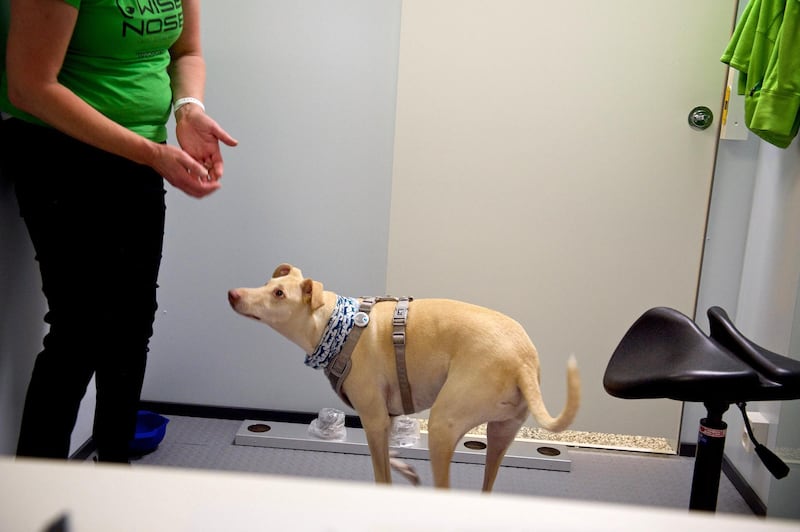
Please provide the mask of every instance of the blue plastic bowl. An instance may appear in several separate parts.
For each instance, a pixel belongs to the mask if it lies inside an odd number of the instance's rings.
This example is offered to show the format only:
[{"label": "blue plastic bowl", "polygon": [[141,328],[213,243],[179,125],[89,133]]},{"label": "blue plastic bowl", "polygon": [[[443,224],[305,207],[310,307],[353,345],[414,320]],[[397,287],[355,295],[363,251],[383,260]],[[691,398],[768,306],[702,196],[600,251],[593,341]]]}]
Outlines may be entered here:
[{"label": "blue plastic bowl", "polygon": [[148,411],[138,411],[137,418],[136,430],[134,438],[129,445],[129,449],[132,453],[145,454],[154,451],[165,436],[166,426],[169,420],[161,415]]}]

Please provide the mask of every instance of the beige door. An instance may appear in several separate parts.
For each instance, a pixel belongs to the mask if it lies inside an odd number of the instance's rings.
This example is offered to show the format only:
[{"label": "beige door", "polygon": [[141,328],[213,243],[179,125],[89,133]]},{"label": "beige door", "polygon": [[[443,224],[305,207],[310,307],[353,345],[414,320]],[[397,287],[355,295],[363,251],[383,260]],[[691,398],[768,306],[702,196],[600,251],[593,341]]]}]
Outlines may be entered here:
[{"label": "beige door", "polygon": [[[652,306],[671,306],[691,316],[694,312],[726,71],[719,59],[732,31],[737,1],[578,0],[569,2],[525,0],[407,0],[403,2],[387,288],[390,293],[423,297],[453,297],[496,308],[516,317],[527,329],[541,353],[545,399],[552,414],[559,412],[565,397],[565,363],[575,353],[582,371],[584,399],[574,430],[659,437],[675,442],[679,432],[681,403],[667,400],[624,401],[608,396],[601,384],[608,358],[627,329],[640,314]],[[703,131],[690,128],[687,118],[691,108],[705,104],[716,114],[713,126]]]}]

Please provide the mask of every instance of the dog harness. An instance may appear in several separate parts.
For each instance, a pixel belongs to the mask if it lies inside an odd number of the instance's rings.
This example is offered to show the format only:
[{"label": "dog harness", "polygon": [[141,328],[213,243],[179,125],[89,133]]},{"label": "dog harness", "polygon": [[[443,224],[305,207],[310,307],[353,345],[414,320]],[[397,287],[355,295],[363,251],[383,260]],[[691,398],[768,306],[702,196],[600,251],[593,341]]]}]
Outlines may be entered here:
[{"label": "dog harness", "polygon": [[[390,296],[361,298],[357,312],[353,312],[354,305],[358,301],[339,296],[337,303],[328,326],[317,349],[306,358],[306,364],[317,369],[323,369],[337,395],[352,409],[352,405],[342,389],[342,385],[351,370],[352,364],[351,356],[357,344],[362,331],[368,326],[370,320],[369,313],[376,303],[387,301],[396,302],[393,318],[392,342],[394,347],[398,380],[404,413],[409,414],[414,412],[413,399],[407,372],[405,353],[406,335],[406,327],[410,302],[414,298],[408,297],[395,298]],[[337,332],[330,333],[332,326]]]}]

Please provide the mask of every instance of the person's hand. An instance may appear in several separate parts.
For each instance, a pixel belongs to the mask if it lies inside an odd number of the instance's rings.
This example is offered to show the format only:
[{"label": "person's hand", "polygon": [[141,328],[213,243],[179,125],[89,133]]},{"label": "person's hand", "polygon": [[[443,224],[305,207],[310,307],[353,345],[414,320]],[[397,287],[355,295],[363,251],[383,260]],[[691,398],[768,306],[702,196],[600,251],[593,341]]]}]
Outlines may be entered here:
[{"label": "person's hand", "polygon": [[176,114],[176,136],[179,144],[187,153],[193,157],[207,169],[212,181],[218,181],[223,176],[223,160],[220,150],[220,141],[229,146],[235,146],[239,143],[224,130],[199,107],[191,104],[180,108]]},{"label": "person's hand", "polygon": [[202,164],[181,148],[167,144],[156,144],[156,152],[151,166],[171,184],[188,195],[197,198],[205,197],[220,188],[221,184],[209,175],[209,170]]}]

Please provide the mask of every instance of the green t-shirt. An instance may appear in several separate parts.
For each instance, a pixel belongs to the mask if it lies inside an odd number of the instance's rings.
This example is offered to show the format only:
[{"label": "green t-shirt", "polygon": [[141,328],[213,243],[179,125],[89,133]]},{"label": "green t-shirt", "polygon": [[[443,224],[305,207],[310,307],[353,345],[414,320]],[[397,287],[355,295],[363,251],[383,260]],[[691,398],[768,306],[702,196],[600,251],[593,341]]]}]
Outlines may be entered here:
[{"label": "green t-shirt", "polygon": [[[169,48],[178,38],[183,28],[183,14],[181,0],[63,0],[78,9],[78,19],[59,76],[59,81],[96,109],[114,121],[153,141],[162,142],[167,138],[166,124],[170,113],[172,97],[170,81],[167,70],[170,61]],[[12,106],[8,100],[5,75],[0,86],[0,109],[13,116],[37,123],[42,122]],[[6,10],[8,0],[0,0]]]},{"label": "green t-shirt", "polygon": [[734,33],[721,59],[725,63],[740,71],[738,93],[745,95],[745,125],[759,137],[781,148],[788,147],[800,129],[800,27],[800,0],[750,0],[736,25]]}]

